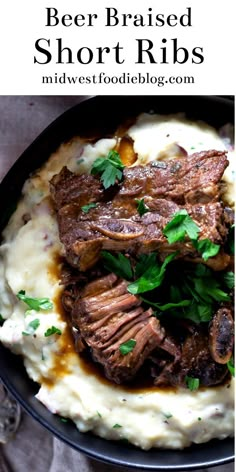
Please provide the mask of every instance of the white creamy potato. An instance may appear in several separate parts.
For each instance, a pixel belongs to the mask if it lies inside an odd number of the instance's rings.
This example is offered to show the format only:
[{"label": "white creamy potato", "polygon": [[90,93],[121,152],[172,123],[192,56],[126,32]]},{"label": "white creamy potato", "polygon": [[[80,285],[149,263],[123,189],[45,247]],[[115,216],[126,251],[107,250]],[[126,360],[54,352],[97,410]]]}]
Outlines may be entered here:
[{"label": "white creamy potato", "polygon": [[[73,420],[80,431],[92,431],[96,434],[107,439],[126,439],[131,443],[146,450],[152,447],[160,447],[174,449],[181,449],[193,443],[202,443],[214,438],[223,439],[234,434],[234,381],[217,387],[203,388],[193,392],[183,388],[169,389],[151,388],[131,390],[101,379],[91,370],[86,369],[84,363],[75,352],[72,339],[59,302],[62,287],[59,283],[62,246],[59,240],[56,217],[49,198],[49,180],[65,165],[74,172],[88,172],[94,160],[115,147],[117,139],[101,139],[94,144],[87,144],[76,138],[69,143],[62,145],[39,171],[25,183],[22,194],[22,198],[3,233],[3,243],[0,249],[1,264],[0,269],[0,312],[5,321],[0,329],[0,341],[15,353],[23,356],[24,364],[28,374],[32,379],[40,384],[36,397],[52,412]],[[167,116],[142,114],[128,131],[134,142],[134,148],[139,156],[137,163],[145,163],[154,159],[172,158],[179,153],[178,145],[189,153],[210,149],[223,150],[227,147],[214,129],[203,123],[190,122],[181,116]],[[53,309],[27,312],[28,306],[16,297],[17,293],[22,290],[30,297],[42,298],[46,297],[53,302]],[[225,180],[232,181],[231,167],[225,174]],[[57,329],[51,336],[44,336],[53,327]],[[231,160],[234,153],[230,150],[229,155]],[[232,194],[228,194],[228,200],[232,200]],[[36,328],[32,330],[32,322]]]}]

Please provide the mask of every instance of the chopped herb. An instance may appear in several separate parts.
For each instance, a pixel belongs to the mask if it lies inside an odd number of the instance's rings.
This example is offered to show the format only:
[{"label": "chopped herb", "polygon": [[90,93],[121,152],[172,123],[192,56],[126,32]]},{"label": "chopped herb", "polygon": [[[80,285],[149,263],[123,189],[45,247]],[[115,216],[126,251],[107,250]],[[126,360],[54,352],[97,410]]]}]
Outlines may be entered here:
[{"label": "chopped herb", "polygon": [[116,256],[106,251],[102,251],[102,255],[104,262],[104,267],[111,272],[113,272],[117,275],[124,279],[128,280],[132,279],[133,273],[130,261],[126,256],[119,252]]},{"label": "chopped herb", "polygon": [[233,272],[231,271],[227,272],[224,272],[222,278],[224,283],[227,288],[232,289],[234,288],[235,282],[235,277]]},{"label": "chopped herb", "polygon": [[91,208],[94,208],[98,205],[95,203],[90,203],[87,205],[85,205],[81,207],[81,209],[84,213],[88,213]]},{"label": "chopped herb", "polygon": [[170,413],[163,413],[163,414],[166,419],[169,419],[174,416]]},{"label": "chopped herb", "polygon": [[152,259],[152,264],[147,268],[145,268],[145,271],[142,276],[132,283],[128,285],[128,291],[133,294],[137,294],[146,292],[154,289],[160,286],[164,278],[167,266],[175,257],[177,253],[176,251],[175,253],[169,254],[165,259],[161,266],[159,265],[156,259],[156,254]]},{"label": "chopped herb", "polygon": [[54,334],[62,335],[60,334],[62,334],[61,330],[54,326],[53,326],[49,328],[48,328],[46,332],[44,334],[45,337],[48,337]]},{"label": "chopped herb", "polygon": [[193,301],[189,307],[183,311],[182,316],[183,318],[188,319],[189,319],[197,324],[203,322],[207,322],[211,320],[213,312],[213,308],[211,304],[207,305],[202,305],[198,303]]},{"label": "chopped herb", "polygon": [[123,428],[122,427],[122,425],[121,425],[117,423],[113,425],[113,429]]},{"label": "chopped herb", "polygon": [[198,389],[200,384],[200,382],[198,378],[194,378],[189,376],[185,376],[185,381],[187,386],[189,390],[193,391]]},{"label": "chopped herb", "polygon": [[40,324],[40,320],[39,319],[35,319],[31,321],[27,326],[26,331],[23,331],[22,334],[26,336],[33,335],[35,331],[36,331]]},{"label": "chopped herb", "polygon": [[85,159],[81,158],[76,161],[77,165],[79,165],[85,161],[83,160]]},{"label": "chopped herb", "polygon": [[44,310],[46,311],[52,309],[53,307],[53,303],[47,298],[35,298],[29,297],[26,295],[24,290],[22,290],[18,292],[17,297],[19,299],[26,303],[30,309],[26,311],[26,315],[29,311],[33,310],[37,311]]},{"label": "chopped herb", "polygon": [[140,216],[142,216],[146,213],[149,212],[149,208],[146,206],[144,202],[144,198],[140,199],[135,199],[135,200],[137,204],[137,210]]},{"label": "chopped herb", "polygon": [[2,326],[5,320],[1,314],[0,315],[0,326]]},{"label": "chopped herb", "polygon": [[215,244],[208,239],[204,239],[202,240],[195,241],[193,240],[192,242],[197,251],[201,253],[202,257],[205,261],[209,259],[207,258],[213,257],[218,254],[220,249],[220,245],[216,244]]},{"label": "chopped herb", "polygon": [[200,231],[200,229],[189,215],[185,209],[181,209],[180,211],[176,212],[173,216],[172,220],[167,224],[163,230],[163,234],[167,237],[169,244],[172,244],[176,242],[184,241],[187,234],[191,240],[196,240]]},{"label": "chopped herb", "polygon": [[157,257],[156,253],[151,253],[149,254],[141,254],[138,259],[135,269],[135,274],[136,278],[138,278],[143,275],[143,273],[150,269],[152,266],[156,264],[156,257]]},{"label": "chopped herb", "polygon": [[124,356],[128,354],[133,351],[134,348],[136,344],[136,340],[132,339],[131,339],[126,342],[120,345],[119,347],[120,353]]},{"label": "chopped herb", "polygon": [[60,420],[61,422],[66,423],[68,422],[68,419],[66,418],[61,417]]},{"label": "chopped herb", "polygon": [[98,417],[102,418],[102,416],[100,412],[98,410],[97,413]]},{"label": "chopped herb", "polygon": [[227,366],[229,371],[234,378],[235,374],[234,360],[232,356],[231,359],[227,362]]},{"label": "chopped herb", "polygon": [[121,160],[118,152],[113,150],[108,153],[107,157],[100,157],[95,160],[92,166],[91,171],[92,175],[100,174],[100,177],[104,187],[106,189],[115,184],[116,180],[121,180],[123,176],[122,172],[125,167]]},{"label": "chopped herb", "polygon": [[208,277],[206,278],[193,278],[193,281],[195,293],[195,297],[197,301],[203,300],[206,302],[212,302],[212,300],[219,301],[230,301],[230,298],[228,294],[219,288],[219,283],[216,279]]},{"label": "chopped herb", "polygon": [[198,417],[198,421],[201,421],[203,419],[200,417]]}]

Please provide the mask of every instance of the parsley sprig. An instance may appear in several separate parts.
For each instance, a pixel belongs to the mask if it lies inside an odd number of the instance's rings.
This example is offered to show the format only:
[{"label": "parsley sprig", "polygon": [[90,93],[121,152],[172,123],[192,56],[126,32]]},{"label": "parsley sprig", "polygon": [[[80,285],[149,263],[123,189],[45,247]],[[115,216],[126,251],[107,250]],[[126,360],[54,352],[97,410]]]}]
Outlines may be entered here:
[{"label": "parsley sprig", "polygon": [[26,331],[24,331],[21,333],[25,336],[33,335],[37,329],[40,325],[40,321],[39,319],[35,319],[31,321],[27,326]]},{"label": "parsley sprig", "polygon": [[54,326],[50,326],[52,327],[48,328],[44,334],[45,337],[48,337],[54,334],[56,334],[61,335],[62,333],[60,329]]},{"label": "parsley sprig", "polygon": [[221,246],[212,242],[208,239],[202,239],[204,240],[200,240],[196,241],[192,240],[192,243],[199,253],[201,253],[202,257],[204,260],[208,260],[208,258],[216,256],[219,253],[220,247]]},{"label": "parsley sprig", "polygon": [[149,259],[147,259],[147,265],[142,275],[136,280],[132,283],[128,285],[128,291],[133,294],[138,294],[153,290],[161,285],[163,281],[165,274],[167,265],[176,257],[177,252],[168,255],[165,259],[161,265],[157,260],[157,254],[153,253],[149,255]]},{"label": "parsley sprig", "polygon": [[[136,263],[128,257],[120,253],[113,255],[107,251],[103,251],[104,264],[107,270],[116,274],[126,280],[130,281],[127,288],[129,292],[136,295],[140,294],[143,301],[146,305],[155,308],[155,316],[159,317],[164,316],[169,316],[188,319],[196,323],[209,322],[216,311],[220,302],[227,302],[231,300],[230,293],[234,284],[234,274],[231,272],[216,273],[210,268],[203,264],[193,264],[180,261],[174,261],[176,253],[171,254],[167,256],[163,263],[158,262],[157,253],[143,254],[138,257]],[[170,269],[169,265],[173,260],[173,264]]]},{"label": "parsley sprig", "polygon": [[185,376],[185,380],[187,388],[192,391],[194,391],[198,389],[200,385],[200,382],[198,378],[196,378],[189,376]]},{"label": "parsley sprig", "polygon": [[87,214],[90,210],[90,209],[98,207],[97,206],[97,204],[93,202],[90,203],[81,207],[81,210],[84,211],[82,212]]},{"label": "parsley sprig", "polygon": [[[162,264],[158,262],[156,253],[152,253],[147,255],[141,255],[135,267],[135,275],[136,279],[128,285],[128,291],[133,294],[138,294],[153,290],[161,285],[164,279],[167,265],[176,257],[177,251],[167,256]],[[134,275],[131,264],[130,259],[121,253],[113,255],[107,251],[102,251],[104,266],[108,271],[113,272],[120,277],[131,281]]]},{"label": "parsley sprig", "polygon": [[163,230],[163,234],[167,237],[169,244],[174,244],[172,243],[184,241],[186,235],[191,239],[195,240],[198,238],[198,234],[200,230],[196,224],[189,215],[186,209],[181,209],[173,215],[171,221],[167,224]]},{"label": "parsley sprig", "polygon": [[32,310],[38,311],[43,310],[47,311],[53,308],[53,303],[47,298],[34,298],[27,296],[24,290],[20,290],[22,291],[19,291],[17,295],[16,295],[18,299],[23,301],[29,308],[30,309],[26,311],[26,315],[27,314]]},{"label": "parsley sprig", "polygon": [[146,205],[144,201],[144,198],[140,199],[135,199],[135,201],[137,204],[137,210],[140,216],[142,216],[146,213],[150,211],[148,207]]},{"label": "parsley sprig", "polygon": [[136,344],[136,340],[135,339],[131,339],[127,341],[121,344],[120,343],[119,349],[120,353],[124,356],[128,354],[133,351],[134,348]]},{"label": "parsley sprig", "polygon": [[186,209],[182,209],[174,214],[170,222],[164,227],[163,232],[167,239],[170,244],[181,242],[185,240],[187,235],[191,241],[193,245],[202,256],[205,261],[209,259],[208,258],[216,256],[220,250],[220,245],[214,243],[207,238],[199,240],[198,238],[200,231],[200,229],[190,216]]},{"label": "parsley sprig", "polygon": [[95,175],[99,174],[104,187],[106,189],[115,184],[116,180],[122,180],[123,174],[124,165],[121,160],[119,153],[117,151],[111,150],[106,157],[100,157],[95,160],[92,166],[91,171],[91,175]]},{"label": "parsley sprig", "polygon": [[131,265],[130,259],[125,256],[125,255],[121,253],[116,253],[118,254],[114,255],[107,251],[102,251],[101,253],[103,260],[104,266],[108,271],[113,272],[120,277],[125,279],[127,280],[131,280],[133,276],[133,273]]}]

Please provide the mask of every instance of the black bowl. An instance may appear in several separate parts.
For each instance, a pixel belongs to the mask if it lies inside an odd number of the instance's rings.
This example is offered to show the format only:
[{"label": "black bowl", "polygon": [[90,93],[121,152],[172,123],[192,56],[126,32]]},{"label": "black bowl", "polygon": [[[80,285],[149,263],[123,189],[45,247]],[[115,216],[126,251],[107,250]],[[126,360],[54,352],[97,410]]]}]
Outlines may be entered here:
[{"label": "black bowl", "polygon": [[[234,110],[233,101],[226,97],[184,96],[105,96],[92,98],[77,105],[63,114],[54,122],[34,141],[13,166],[0,185],[0,231],[4,228],[10,215],[14,209],[24,182],[31,172],[40,166],[61,143],[67,141],[75,135],[88,136],[92,133],[97,136],[109,135],[129,116],[135,116],[141,112],[153,110],[154,112],[166,114],[180,112],[185,112],[188,117],[194,120],[203,120],[217,128],[228,122],[234,123]],[[0,345],[0,375],[7,387],[20,403],[26,411],[56,436],[69,445],[95,459],[112,464],[146,470],[188,470],[220,465],[234,460],[234,439],[214,440],[202,445],[192,446],[182,451],[162,450],[153,449],[147,452],[119,442],[109,441],[104,440],[89,433],[83,434],[78,431],[72,422],[62,423],[58,417],[50,413],[35,397],[39,386],[28,378],[21,359]]]}]

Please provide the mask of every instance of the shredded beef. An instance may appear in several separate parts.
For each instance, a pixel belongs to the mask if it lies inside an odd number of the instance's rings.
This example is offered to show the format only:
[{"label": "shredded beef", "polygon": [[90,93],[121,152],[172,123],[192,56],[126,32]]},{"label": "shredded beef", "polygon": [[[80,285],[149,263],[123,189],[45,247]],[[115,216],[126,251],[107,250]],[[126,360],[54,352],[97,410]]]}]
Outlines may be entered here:
[{"label": "shredded beef", "polygon": [[[141,299],[127,291],[127,282],[117,278],[113,273],[109,275],[92,282],[86,286],[80,297],[76,300],[72,310],[72,317],[74,325],[78,328],[82,337],[90,348],[91,348],[93,359],[103,365],[106,376],[117,383],[131,380],[135,375],[151,352],[163,341],[165,334],[164,329],[160,327],[160,322],[153,315],[153,311],[151,308],[147,310],[141,307]],[[122,355],[119,347],[123,344],[131,339],[136,342],[133,350],[126,355]]]}]

